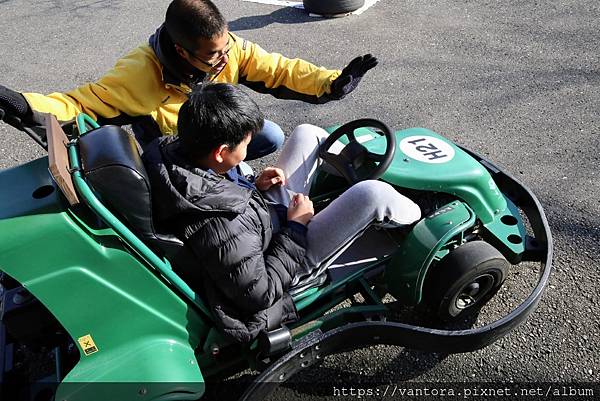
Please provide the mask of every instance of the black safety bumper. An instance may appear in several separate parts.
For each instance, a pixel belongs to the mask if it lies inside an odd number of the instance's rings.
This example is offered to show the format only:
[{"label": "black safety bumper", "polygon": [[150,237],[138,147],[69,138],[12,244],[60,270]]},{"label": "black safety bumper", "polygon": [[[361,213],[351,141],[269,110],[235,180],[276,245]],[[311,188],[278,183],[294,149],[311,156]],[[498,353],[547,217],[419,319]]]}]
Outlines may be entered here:
[{"label": "black safety bumper", "polygon": [[468,153],[482,164],[491,174],[500,190],[510,198],[525,214],[530,224],[533,235],[526,237],[526,249],[521,261],[540,262],[540,267],[537,283],[527,298],[507,315],[489,324],[480,327],[462,330],[452,330],[428,328],[382,319],[366,319],[358,322],[355,316],[348,316],[347,321],[352,322],[325,331],[317,330],[296,341],[290,350],[261,373],[245,393],[241,400],[260,400],[267,396],[278,384],[285,381],[299,371],[317,362],[325,356],[366,346],[379,344],[394,345],[431,352],[456,353],[475,351],[491,344],[521,324],[537,307],[551,274],[553,249],[550,229],[541,204],[532,192],[517,180],[477,154],[463,148]]}]

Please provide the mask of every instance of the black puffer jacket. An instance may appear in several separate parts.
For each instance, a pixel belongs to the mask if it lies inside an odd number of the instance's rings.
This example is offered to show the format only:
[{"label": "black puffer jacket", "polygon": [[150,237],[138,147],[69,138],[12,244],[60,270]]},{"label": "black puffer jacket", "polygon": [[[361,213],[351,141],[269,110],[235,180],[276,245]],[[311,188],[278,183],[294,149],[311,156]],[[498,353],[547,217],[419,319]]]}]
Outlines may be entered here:
[{"label": "black puffer jacket", "polygon": [[192,288],[200,292],[209,304],[221,329],[229,336],[240,342],[249,342],[263,329],[277,328],[282,322],[296,319],[296,311],[291,298],[286,292],[305,255],[305,236],[286,227],[273,235],[269,207],[258,191],[244,188],[220,176],[188,165],[178,150],[180,143],[176,137],[163,137],[152,142],[145,150],[143,158],[151,182],[154,218],[157,227],[176,235],[192,248],[198,259],[197,270],[179,272]]}]

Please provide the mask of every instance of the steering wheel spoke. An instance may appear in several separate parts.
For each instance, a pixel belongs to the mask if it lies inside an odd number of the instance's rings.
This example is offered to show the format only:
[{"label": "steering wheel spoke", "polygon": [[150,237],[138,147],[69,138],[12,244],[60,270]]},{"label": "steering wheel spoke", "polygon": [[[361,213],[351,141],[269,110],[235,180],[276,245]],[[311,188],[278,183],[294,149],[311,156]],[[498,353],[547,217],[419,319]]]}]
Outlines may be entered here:
[{"label": "steering wheel spoke", "polygon": [[385,159],[385,154],[380,154],[369,152],[368,152],[366,156],[367,159],[371,161],[378,162],[383,162]]},{"label": "steering wheel spoke", "polygon": [[360,181],[359,179],[356,171],[351,163],[349,163],[345,165],[344,170],[345,174],[343,174],[347,181],[355,183]]},{"label": "steering wheel spoke", "polygon": [[[371,119],[360,119],[348,123],[333,131],[320,147],[319,152],[320,157],[333,167],[351,184],[368,179],[377,179],[382,176],[389,166],[393,159],[396,147],[395,136],[385,124],[377,120]],[[365,127],[370,128],[372,132],[386,137],[386,148],[384,154],[378,154],[370,152],[363,144],[359,143],[354,133],[356,129]],[[329,150],[336,141],[343,136],[346,136],[350,141],[339,154],[330,153]],[[360,179],[357,170],[364,170],[364,161],[371,161],[379,164],[367,174],[360,174]]]}]

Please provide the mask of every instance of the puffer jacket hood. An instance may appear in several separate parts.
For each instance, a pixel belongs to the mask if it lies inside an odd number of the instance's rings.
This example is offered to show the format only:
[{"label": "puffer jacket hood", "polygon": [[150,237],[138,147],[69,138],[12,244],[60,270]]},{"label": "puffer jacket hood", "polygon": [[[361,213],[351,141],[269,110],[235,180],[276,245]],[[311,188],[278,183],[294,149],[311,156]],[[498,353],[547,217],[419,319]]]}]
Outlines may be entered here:
[{"label": "puffer jacket hood", "polygon": [[157,138],[144,151],[143,160],[151,182],[154,222],[159,231],[176,235],[186,243],[198,259],[197,268],[182,272],[174,265],[174,270],[209,304],[217,325],[225,335],[239,342],[246,343],[255,338],[261,330],[268,330],[280,327],[281,323],[297,319],[297,315],[293,301],[287,291],[304,261],[306,245],[306,235],[287,228],[273,234],[269,207],[258,191],[240,186],[218,175],[189,165],[183,156],[182,145],[176,136]]},{"label": "puffer jacket hood", "polygon": [[161,191],[161,195],[169,194],[169,202],[159,202],[153,209],[156,221],[167,221],[176,215],[195,212],[243,214],[253,193],[240,187],[217,175],[192,166],[187,162],[181,151],[181,144],[177,136],[159,138],[155,146],[150,146],[144,153],[144,159],[146,163],[152,163],[156,166],[160,166],[159,173],[161,182],[168,191]]}]

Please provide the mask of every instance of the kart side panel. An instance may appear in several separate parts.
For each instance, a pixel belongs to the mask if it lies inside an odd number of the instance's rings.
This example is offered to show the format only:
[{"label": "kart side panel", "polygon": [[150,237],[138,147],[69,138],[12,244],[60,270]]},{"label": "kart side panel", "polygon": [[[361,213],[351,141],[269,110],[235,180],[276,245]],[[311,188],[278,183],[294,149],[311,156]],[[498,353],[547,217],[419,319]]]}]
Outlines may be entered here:
[{"label": "kart side panel", "polygon": [[[197,312],[126,249],[111,229],[92,228],[84,220],[75,217],[83,211],[66,209],[66,202],[54,186],[47,171],[47,157],[22,166],[0,172],[0,214],[0,269],[19,282],[49,309],[73,339],[80,351],[80,360],[63,382],[97,383],[166,381],[187,383],[182,392],[193,394],[197,397],[203,393],[204,385],[203,378],[194,356],[194,350],[207,329]],[[79,394],[80,399],[98,400],[91,389]],[[95,347],[87,347],[90,343],[84,339],[92,339]]]},{"label": "kart side panel", "polygon": [[475,218],[471,210],[462,202],[456,201],[441,208],[427,216],[416,224],[386,267],[385,277],[390,293],[405,304],[414,305],[418,304],[421,300],[423,284],[430,265],[442,247],[448,243],[453,237],[459,235],[474,224]]}]

